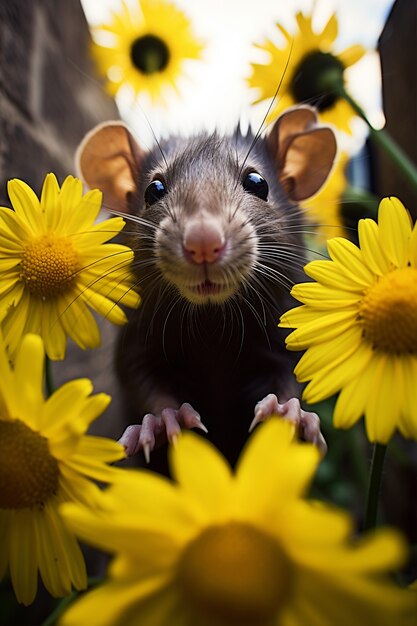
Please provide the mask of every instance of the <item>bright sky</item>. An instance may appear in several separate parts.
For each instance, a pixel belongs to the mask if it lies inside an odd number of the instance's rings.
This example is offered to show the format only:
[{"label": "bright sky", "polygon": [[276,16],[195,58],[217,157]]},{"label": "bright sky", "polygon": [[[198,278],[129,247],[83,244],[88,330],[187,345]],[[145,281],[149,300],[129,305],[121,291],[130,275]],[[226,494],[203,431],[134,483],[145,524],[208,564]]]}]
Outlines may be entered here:
[{"label": "bright sky", "polygon": [[[176,132],[190,133],[203,129],[230,130],[240,118],[249,119],[256,125],[263,116],[263,109],[259,108],[250,114],[248,104],[251,98],[244,79],[249,73],[249,62],[256,60],[251,43],[276,38],[275,22],[279,21],[291,32],[294,25],[294,14],[298,9],[309,13],[314,6],[314,14],[317,26],[321,27],[333,11],[338,13],[339,29],[336,51],[340,51],[353,44],[359,43],[372,50],[347,73],[351,94],[362,104],[375,126],[382,126],[384,121],[380,104],[380,82],[379,57],[373,51],[394,0],[295,0],[174,0],[193,21],[195,31],[207,44],[204,63],[190,64],[190,79],[185,82],[182,88],[182,99],[170,104],[169,110],[151,108],[147,103],[142,103],[143,109],[157,135]],[[128,101],[118,99],[122,118],[126,120],[145,143],[150,142],[150,134],[143,113]],[[111,8],[117,6],[117,0],[81,0],[87,17],[91,25],[107,21]]]}]

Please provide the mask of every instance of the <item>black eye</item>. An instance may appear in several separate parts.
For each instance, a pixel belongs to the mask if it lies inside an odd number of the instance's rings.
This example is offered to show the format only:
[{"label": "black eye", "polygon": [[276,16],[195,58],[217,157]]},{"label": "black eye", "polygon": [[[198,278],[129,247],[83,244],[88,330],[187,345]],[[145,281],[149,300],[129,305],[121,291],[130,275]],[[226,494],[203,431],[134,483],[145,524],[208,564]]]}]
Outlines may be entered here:
[{"label": "black eye", "polygon": [[149,206],[153,204],[162,198],[167,192],[166,185],[160,180],[158,179],[151,182],[146,189],[144,195],[145,202]]},{"label": "black eye", "polygon": [[247,192],[257,196],[261,199],[266,201],[268,196],[269,187],[267,182],[261,175],[256,172],[249,172],[245,177],[242,183],[243,187]]}]

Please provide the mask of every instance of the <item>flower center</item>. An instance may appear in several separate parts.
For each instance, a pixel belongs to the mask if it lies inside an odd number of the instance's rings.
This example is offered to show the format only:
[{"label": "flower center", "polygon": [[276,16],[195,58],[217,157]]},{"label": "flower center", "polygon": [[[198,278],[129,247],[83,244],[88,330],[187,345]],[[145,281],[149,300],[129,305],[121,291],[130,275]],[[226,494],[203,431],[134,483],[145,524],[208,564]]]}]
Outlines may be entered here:
[{"label": "flower center", "polygon": [[45,234],[26,245],[23,253],[21,265],[21,278],[25,283],[27,288],[32,294],[43,298],[56,296],[66,291],[75,279],[79,264],[79,258],[68,238],[57,236],[53,234]]},{"label": "flower center", "polygon": [[361,303],[359,314],[359,319],[362,324],[365,338],[371,343],[373,347],[390,353],[412,353],[417,354],[417,269],[408,267],[395,270],[382,277],[379,281],[368,290]]},{"label": "flower center", "polygon": [[332,107],[339,98],[339,90],[343,85],[343,75],[344,67],[340,60],[332,54],[319,51],[314,51],[303,58],[296,69],[294,70],[291,87],[291,92],[294,98],[298,102],[306,102],[311,105],[317,107],[319,111],[323,111]]},{"label": "flower center", "polygon": [[288,601],[292,589],[293,575],[290,561],[276,540],[260,530],[248,524],[236,522],[231,522],[221,526],[214,526],[205,530],[187,546],[178,563],[177,576],[181,588],[196,617],[196,623],[202,623],[203,616],[206,616],[206,623],[218,626],[266,626],[275,622],[276,615]]},{"label": "flower center", "polygon": [[131,43],[130,53],[131,61],[135,67],[145,74],[150,74],[163,71],[168,64],[170,56],[169,50],[165,42],[157,36],[151,34],[147,34],[138,38]]},{"label": "flower center", "polygon": [[9,421],[0,420],[0,508],[7,509],[19,509],[37,506],[42,507],[47,500],[57,491],[58,486],[59,468],[56,459],[50,454],[47,439],[19,420]]}]

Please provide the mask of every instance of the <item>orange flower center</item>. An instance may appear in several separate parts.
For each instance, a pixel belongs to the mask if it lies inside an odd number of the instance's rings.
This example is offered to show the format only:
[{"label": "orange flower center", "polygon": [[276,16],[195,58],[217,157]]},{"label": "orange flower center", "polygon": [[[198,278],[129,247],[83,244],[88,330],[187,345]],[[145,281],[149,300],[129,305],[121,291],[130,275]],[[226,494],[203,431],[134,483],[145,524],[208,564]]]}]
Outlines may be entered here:
[{"label": "orange flower center", "polygon": [[394,270],[381,278],[376,284],[370,287],[362,301],[359,313],[359,318],[362,324],[365,338],[371,343],[374,348],[390,353],[403,354],[417,354],[417,268],[406,267]]},{"label": "orange flower center", "polygon": [[293,583],[293,573],[290,561],[277,541],[271,536],[248,524],[237,522],[231,522],[221,526],[213,526],[206,529],[186,547],[178,562],[177,579],[182,591],[195,616],[195,623],[216,626],[236,625],[243,626],[268,626],[275,622],[280,611],[287,603],[290,597]]},{"label": "orange flower center", "polygon": [[42,507],[49,498],[56,492],[58,487],[59,469],[57,461],[50,453],[47,439],[19,420],[7,421],[0,420],[0,508],[7,509],[18,509],[34,507]]},{"label": "orange flower center", "polygon": [[79,257],[68,237],[61,237],[50,233],[41,236],[25,246],[21,264],[21,278],[32,295],[44,298],[56,296],[66,291],[74,281],[79,267]]}]

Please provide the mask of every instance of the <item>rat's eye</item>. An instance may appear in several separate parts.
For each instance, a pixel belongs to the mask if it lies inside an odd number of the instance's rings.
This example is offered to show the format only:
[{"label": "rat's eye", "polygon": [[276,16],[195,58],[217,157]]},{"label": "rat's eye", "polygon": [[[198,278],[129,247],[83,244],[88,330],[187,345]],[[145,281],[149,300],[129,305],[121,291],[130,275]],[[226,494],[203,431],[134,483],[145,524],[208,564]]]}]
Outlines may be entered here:
[{"label": "rat's eye", "polygon": [[163,197],[167,192],[165,184],[161,180],[157,179],[149,184],[145,191],[144,196],[145,201],[148,206],[152,205]]},{"label": "rat's eye", "polygon": [[269,187],[267,182],[261,175],[256,172],[249,172],[245,177],[242,182],[243,188],[248,192],[255,195],[261,199],[266,201],[268,196]]}]

